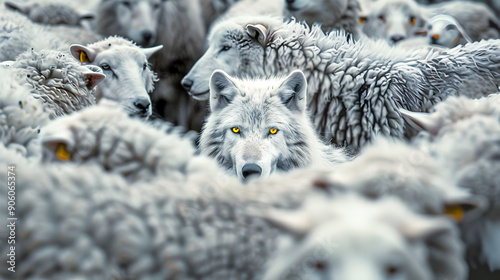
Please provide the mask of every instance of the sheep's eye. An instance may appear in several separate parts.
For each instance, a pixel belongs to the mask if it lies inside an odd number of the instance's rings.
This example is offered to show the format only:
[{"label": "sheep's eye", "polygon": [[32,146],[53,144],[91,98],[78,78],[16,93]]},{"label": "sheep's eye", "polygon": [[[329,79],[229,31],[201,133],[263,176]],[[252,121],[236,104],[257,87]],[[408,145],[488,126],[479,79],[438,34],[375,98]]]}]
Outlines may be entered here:
[{"label": "sheep's eye", "polygon": [[70,160],[70,155],[67,149],[66,144],[60,143],[57,148],[56,155],[58,159],[62,161],[66,161]]},{"label": "sheep's eye", "polygon": [[148,65],[149,64],[145,63],[143,65],[143,70],[147,70],[146,69]]},{"label": "sheep's eye", "polygon": [[427,29],[430,30],[432,29],[432,25],[428,25]]},{"label": "sheep's eye", "polygon": [[269,133],[270,131],[270,134],[275,134],[279,131],[277,130],[279,129],[274,128],[270,129]]},{"label": "sheep's eye", "polygon": [[80,54],[80,60],[83,64],[87,59],[87,56],[85,52],[83,51],[81,51]]},{"label": "sheep's eye", "polygon": [[230,49],[232,47],[228,46],[224,46],[222,49],[222,51],[226,51]]},{"label": "sheep's eye", "polygon": [[414,16],[410,16],[410,23],[413,27],[416,23],[416,18]]},{"label": "sheep's eye", "polygon": [[456,26],[452,24],[448,24],[450,25],[447,25],[445,29],[448,31],[451,30],[456,29]]},{"label": "sheep's eye", "polygon": [[393,265],[391,265],[386,267],[386,273],[388,276],[392,276],[396,275],[400,271],[398,267]]},{"label": "sheep's eye", "polygon": [[109,70],[112,68],[107,64],[102,64],[101,67],[103,70]]},{"label": "sheep's eye", "polygon": [[381,21],[385,22],[386,18],[385,20],[385,15],[383,14],[379,15],[378,17]]},{"label": "sheep's eye", "polygon": [[232,130],[233,133],[239,134],[240,133],[240,129],[237,127],[233,127]]}]

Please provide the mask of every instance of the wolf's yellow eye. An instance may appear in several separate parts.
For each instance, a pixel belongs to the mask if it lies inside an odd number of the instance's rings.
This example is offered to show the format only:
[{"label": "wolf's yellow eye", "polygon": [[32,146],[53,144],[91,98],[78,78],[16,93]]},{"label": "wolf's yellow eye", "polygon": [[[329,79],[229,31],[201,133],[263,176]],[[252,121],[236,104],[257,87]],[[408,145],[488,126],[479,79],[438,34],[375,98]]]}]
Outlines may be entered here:
[{"label": "wolf's yellow eye", "polygon": [[80,54],[80,60],[82,63],[86,61],[87,60],[87,56],[85,52],[83,51],[81,51]]},{"label": "wolf's yellow eye", "polygon": [[454,205],[452,206],[445,206],[445,215],[446,215],[456,221],[459,222],[463,220],[465,214],[463,209],[459,206]]},{"label": "wolf's yellow eye", "polygon": [[270,129],[270,134],[276,134],[278,131],[279,130],[275,128],[271,128],[273,129]]},{"label": "wolf's yellow eye", "polygon": [[237,127],[233,127],[232,130],[233,133],[239,133],[240,131],[241,130]]},{"label": "wolf's yellow eye", "polygon": [[359,20],[359,24],[364,24],[366,20],[366,18],[364,17],[360,17]]},{"label": "wolf's yellow eye", "polygon": [[56,155],[58,159],[62,161],[66,161],[70,160],[70,155],[66,148],[66,144],[61,144],[63,143],[59,144],[57,150]]}]

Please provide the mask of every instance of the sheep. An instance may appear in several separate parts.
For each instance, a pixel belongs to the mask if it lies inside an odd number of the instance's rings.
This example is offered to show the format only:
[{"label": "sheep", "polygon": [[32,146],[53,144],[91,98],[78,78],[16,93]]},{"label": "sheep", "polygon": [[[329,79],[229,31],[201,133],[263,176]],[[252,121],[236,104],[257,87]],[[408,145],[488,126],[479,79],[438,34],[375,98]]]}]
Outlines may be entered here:
[{"label": "sheep", "polygon": [[25,157],[39,156],[41,152],[37,141],[40,127],[46,125],[49,121],[49,114],[45,109],[40,99],[36,99],[29,94],[31,87],[26,84],[19,83],[16,76],[12,71],[0,66],[0,141],[7,149],[18,152]]},{"label": "sheep", "polygon": [[81,43],[83,44],[99,40],[101,37],[92,32],[83,29],[78,27],[60,26],[49,27],[34,23],[25,17],[16,13],[4,9],[0,15],[0,61],[10,61],[15,60],[17,56],[31,49],[36,51],[49,50],[55,50],[66,53],[71,43]]},{"label": "sheep", "polygon": [[360,4],[358,0],[317,0],[313,1],[305,0],[287,0],[286,3],[286,10],[288,14],[294,17],[298,20],[305,20],[310,26],[314,23],[320,23],[323,30],[326,31],[330,31],[336,29],[343,29],[349,33],[353,34],[354,38],[359,38],[361,31],[359,21],[359,13],[361,9]]},{"label": "sheep", "polygon": [[359,17],[362,24],[362,31],[368,36],[372,38],[381,38],[394,45],[408,38],[414,37],[416,33],[419,33],[424,27],[426,18],[424,13],[420,6],[413,0],[382,0],[370,3],[368,12]]},{"label": "sheep", "polygon": [[181,78],[201,55],[204,45],[199,43],[204,40],[206,32],[202,16],[201,6],[198,0],[174,0],[170,1],[148,0],[121,1],[116,0],[101,1],[96,10],[96,30],[101,34],[107,36],[116,34],[134,41],[145,48],[157,45],[164,45],[163,49],[152,57],[152,67],[158,75],[159,81],[155,90],[151,95],[155,106],[154,111],[165,120],[184,127],[197,130],[201,128],[202,120],[205,113],[206,103],[191,101],[180,85]]},{"label": "sheep", "polygon": [[90,20],[94,18],[94,14],[92,13],[77,10],[68,5],[57,3],[44,3],[38,2],[20,3],[9,1],[5,1],[5,6],[10,9],[25,15],[34,22],[51,25],[64,24],[78,26],[80,26],[82,20]]},{"label": "sheep", "polygon": [[[456,229],[451,222],[441,217],[430,217],[412,212],[400,201],[393,199],[385,199],[373,202],[355,197],[347,196],[332,201],[315,199],[297,212],[268,211],[266,218],[272,223],[291,233],[291,237],[283,241],[280,247],[267,264],[264,280],[284,279],[342,279],[346,280],[363,279],[404,279],[411,280],[426,279],[430,280],[453,279],[466,279],[467,268],[462,258],[463,248]],[[317,222],[318,212],[329,218]]]},{"label": "sheep", "polygon": [[480,264],[487,264],[492,271],[500,269],[500,261],[498,257],[500,232],[498,228],[498,214],[500,210],[500,164],[498,163],[500,134],[500,95],[495,94],[475,101],[464,97],[450,98],[444,102],[437,105],[433,113],[428,114],[403,111],[404,116],[413,124],[424,130],[416,140],[417,145],[428,146],[436,156],[442,157],[457,178],[459,186],[468,190],[473,194],[480,196],[488,201],[489,205],[485,212],[479,217],[474,219],[465,219],[461,226],[462,235],[467,245],[467,260],[473,266]]},{"label": "sheep", "polygon": [[215,69],[220,69],[233,76],[264,77],[271,75],[282,75],[299,68],[305,73],[308,84],[308,104],[316,131],[328,141],[340,146],[347,146],[353,150],[357,150],[377,134],[402,138],[404,133],[403,120],[398,109],[402,108],[414,111],[426,111],[434,104],[450,96],[463,94],[473,97],[480,97],[498,90],[500,74],[494,65],[499,60],[495,57],[499,49],[499,40],[483,41],[446,51],[434,50],[411,51],[388,46],[382,41],[362,40],[353,43],[343,32],[333,32],[325,35],[318,26],[308,27],[292,20],[284,23],[280,20],[267,17],[239,17],[220,22],[214,26],[208,39],[209,47],[181,82],[195,99],[207,100],[209,90],[209,77]]},{"label": "sheep", "polygon": [[500,21],[491,10],[488,6],[483,3],[479,3],[475,1],[450,1],[442,3],[422,7],[428,18],[439,14],[446,14],[454,17],[462,26],[467,34],[471,37],[472,41],[480,41],[481,39],[500,38]]},{"label": "sheep", "polygon": [[460,44],[463,45],[469,43],[473,41],[464,29],[456,19],[451,16],[446,15],[437,15],[429,19],[427,27],[427,36],[429,39],[431,44],[441,45],[445,47],[452,48]]},{"label": "sheep", "polygon": [[69,55],[61,52],[48,50],[39,52],[32,50],[24,53],[18,56],[17,60],[10,64],[9,69],[17,74],[17,77],[32,87],[31,95],[43,101],[44,105],[50,110],[51,118],[67,114],[95,104],[95,99],[94,94],[96,85],[103,80],[105,76],[99,68],[94,66],[86,67],[82,66]]},{"label": "sheep", "polygon": [[156,74],[150,68],[148,60],[153,54],[163,48],[162,45],[150,48],[140,48],[133,42],[118,36],[112,36],[98,42],[85,46],[78,44],[74,44],[70,46],[70,51],[73,56],[85,65],[91,65],[102,68],[107,77],[97,89],[96,94],[97,103],[104,99],[110,99],[118,102],[132,115],[147,119],[152,114],[151,101],[149,94],[154,90],[154,82],[158,81]]},{"label": "sheep", "polygon": [[41,129],[40,142],[43,147],[43,162],[66,161],[81,164],[96,163],[109,172],[121,174],[128,182],[145,181],[158,177],[167,176],[173,181],[183,181],[186,165],[193,156],[195,151],[192,140],[183,138],[178,131],[172,130],[169,134],[150,126],[137,119],[129,118],[124,110],[113,101],[103,102],[97,105],[66,117],[56,119]]}]

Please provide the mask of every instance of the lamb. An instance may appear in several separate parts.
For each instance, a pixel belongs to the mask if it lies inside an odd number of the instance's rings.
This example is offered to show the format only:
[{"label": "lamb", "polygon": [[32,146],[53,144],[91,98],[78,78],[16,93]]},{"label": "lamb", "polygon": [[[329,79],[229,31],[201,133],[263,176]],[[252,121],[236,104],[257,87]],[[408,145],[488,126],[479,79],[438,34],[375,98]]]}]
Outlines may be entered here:
[{"label": "lamb", "polygon": [[10,9],[25,15],[34,22],[39,23],[52,25],[65,24],[69,25],[80,26],[82,20],[90,20],[94,18],[94,14],[92,13],[77,10],[68,5],[57,3],[44,3],[38,2],[20,3],[9,1],[5,1],[5,6]]},{"label": "lamb", "polygon": [[[290,232],[293,236],[279,248],[267,265],[264,280],[280,279],[341,279],[345,280],[364,279],[405,279],[410,280],[427,279],[431,280],[452,279],[466,279],[467,268],[462,258],[463,247],[459,239],[458,233],[452,222],[440,217],[429,217],[409,211],[402,202],[392,199],[385,199],[373,202],[350,196],[331,201],[322,201],[317,199],[311,202],[309,206],[294,213],[279,211],[269,212],[267,218],[274,224]],[[330,218],[319,223],[315,221],[319,212]]]},{"label": "lamb", "polygon": [[402,113],[414,124],[425,130],[418,138],[417,144],[429,147],[438,156],[442,157],[457,177],[458,185],[481,197],[489,202],[489,206],[480,217],[473,219],[466,219],[461,226],[462,235],[467,245],[468,261],[473,266],[480,264],[487,264],[492,271],[500,269],[500,261],[498,257],[500,233],[498,219],[500,208],[499,200],[500,194],[500,164],[498,163],[500,134],[500,95],[495,94],[485,98],[474,100],[470,100],[464,97],[456,98],[451,98],[435,107],[435,111],[431,114],[417,113],[405,111]]},{"label": "lamb", "polygon": [[381,38],[392,44],[396,44],[403,40],[413,37],[421,31],[424,27],[426,19],[424,11],[421,8],[414,0],[382,0],[372,2],[369,6],[369,11],[360,17],[360,22],[362,22],[362,31],[368,36],[374,38]]},{"label": "lamb", "polygon": [[358,0],[316,0],[312,1],[308,0],[286,0],[286,11],[298,20],[305,20],[310,26],[314,23],[320,23],[323,30],[326,31],[330,31],[336,29],[343,29],[349,33],[353,34],[354,38],[359,38],[361,31],[359,21],[359,13],[361,9],[360,4]]},{"label": "lamb", "polygon": [[73,44],[70,48],[71,54],[85,65],[94,65],[102,68],[107,77],[97,89],[96,94],[96,99],[98,103],[102,99],[110,99],[118,102],[132,115],[147,119],[152,114],[151,101],[149,94],[154,90],[154,83],[158,80],[156,75],[150,68],[148,60],[154,53],[160,50],[163,46],[158,46],[150,48],[140,48],[133,42],[117,36],[112,36],[98,42],[85,46],[78,44]]},{"label": "lamb", "polygon": [[59,118],[42,128],[40,142],[44,149],[43,162],[66,161],[81,164],[95,163],[108,172],[121,174],[129,182],[146,181],[165,176],[172,181],[183,181],[187,164],[193,156],[195,151],[192,140],[185,138],[176,130],[166,133],[148,125],[137,119],[130,119],[123,109],[114,102],[104,101],[95,106],[63,118]]},{"label": "lamb", "polygon": [[494,40],[474,43],[447,51],[433,50],[410,51],[388,46],[382,42],[368,40],[352,41],[342,32],[335,32],[325,35],[318,26],[308,27],[292,20],[284,23],[279,19],[255,17],[241,17],[219,22],[212,30],[208,38],[209,48],[184,78],[182,83],[195,99],[207,100],[209,90],[209,78],[214,70],[220,69],[233,76],[263,77],[271,75],[282,75],[299,68],[304,72],[308,81],[308,105],[316,130],[329,142],[356,150],[367,142],[377,133],[393,137],[403,137],[403,120],[398,109],[402,108],[414,111],[426,111],[434,104],[450,96],[463,94],[473,97],[480,97],[498,90],[500,74],[495,64],[500,42]]},{"label": "lamb", "polygon": [[427,36],[429,39],[431,44],[441,45],[445,47],[452,48],[460,44],[463,45],[469,43],[473,41],[464,29],[456,19],[451,16],[445,15],[438,15],[430,18],[427,28]]}]

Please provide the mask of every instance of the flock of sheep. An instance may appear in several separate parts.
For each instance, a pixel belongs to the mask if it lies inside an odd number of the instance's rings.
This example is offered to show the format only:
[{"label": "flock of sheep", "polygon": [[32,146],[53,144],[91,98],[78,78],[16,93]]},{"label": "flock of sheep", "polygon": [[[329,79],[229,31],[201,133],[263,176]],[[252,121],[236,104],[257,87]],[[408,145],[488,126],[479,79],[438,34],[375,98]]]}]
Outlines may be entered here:
[{"label": "flock of sheep", "polygon": [[473,1],[353,0],[163,0],[26,1],[0,0],[0,181],[0,219],[9,225],[0,227],[1,279],[194,279],[489,280],[500,278],[500,9],[495,0]]}]

